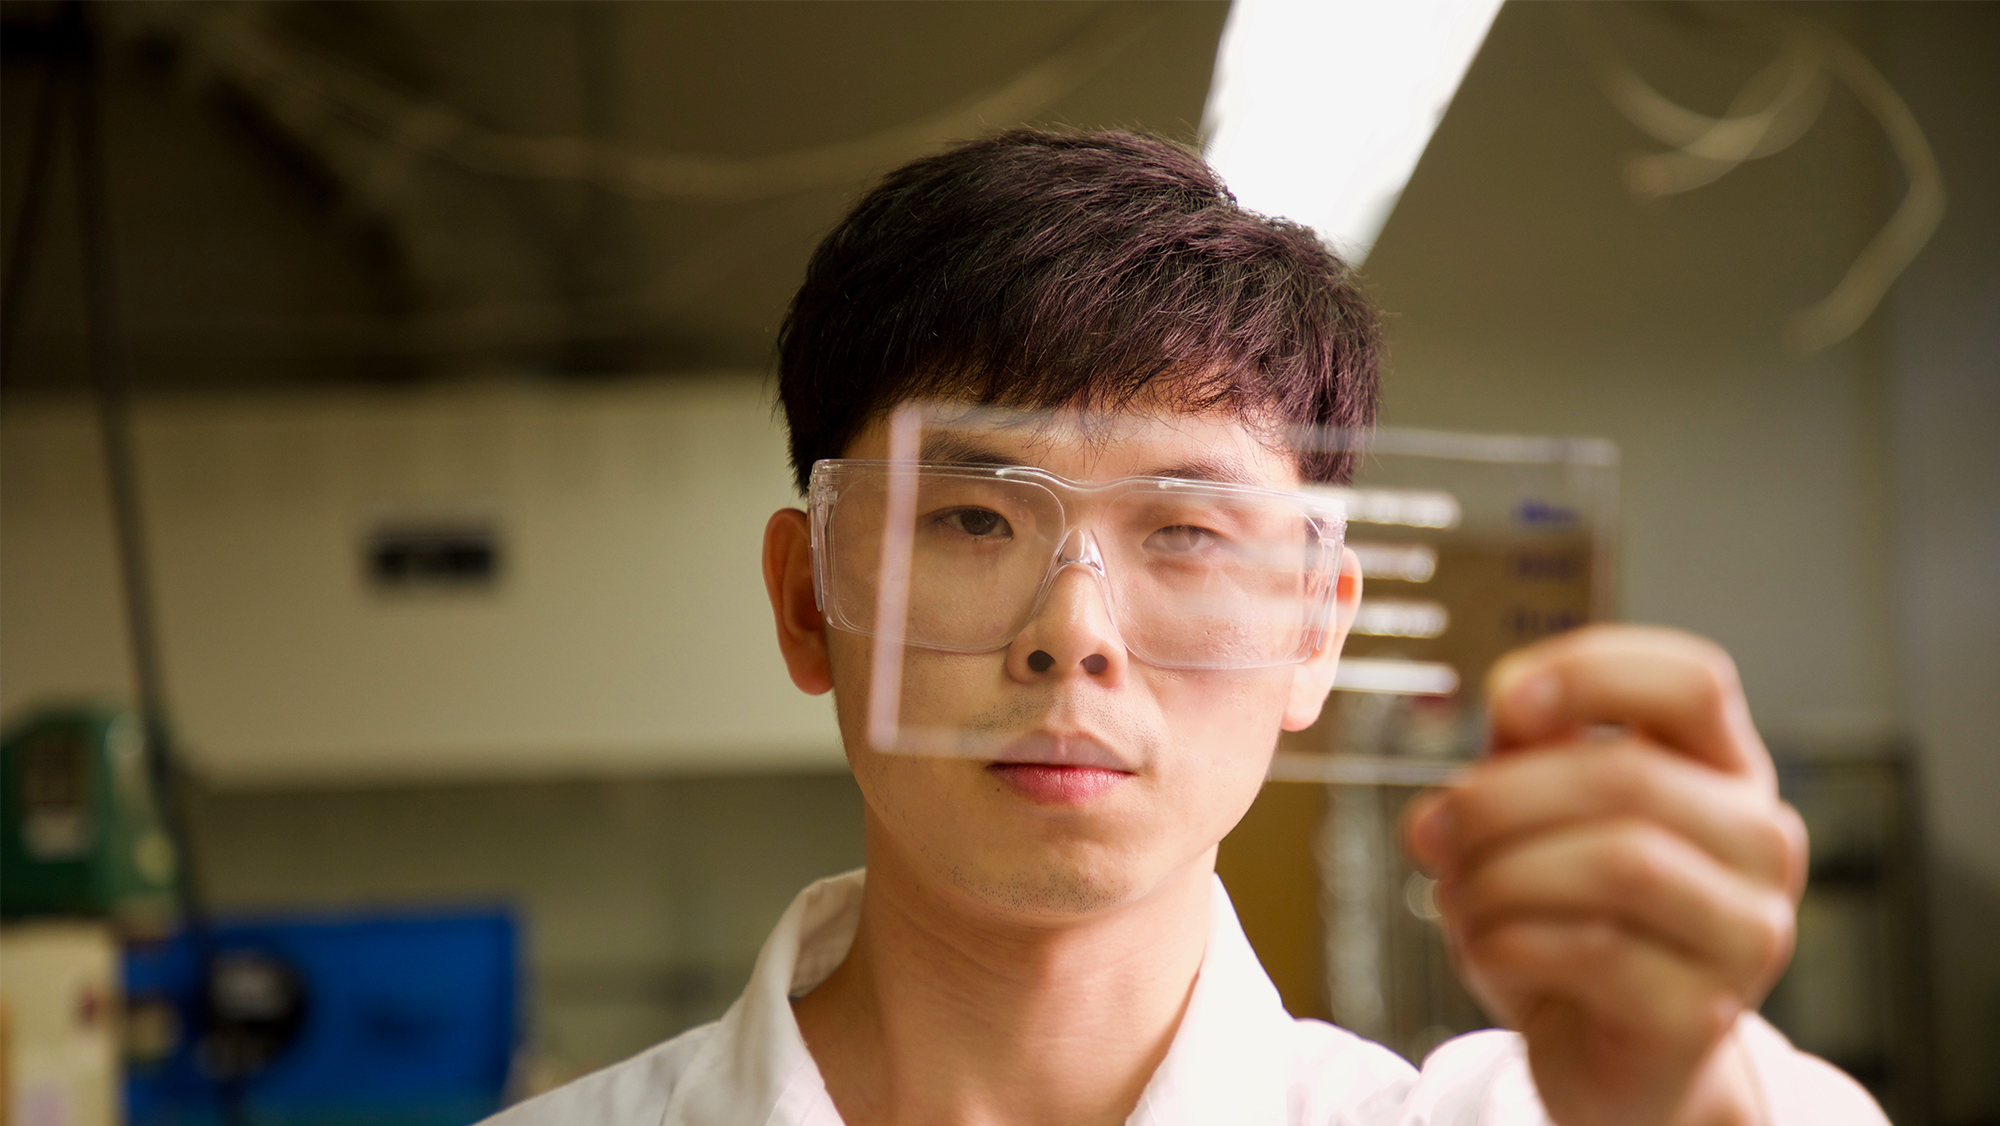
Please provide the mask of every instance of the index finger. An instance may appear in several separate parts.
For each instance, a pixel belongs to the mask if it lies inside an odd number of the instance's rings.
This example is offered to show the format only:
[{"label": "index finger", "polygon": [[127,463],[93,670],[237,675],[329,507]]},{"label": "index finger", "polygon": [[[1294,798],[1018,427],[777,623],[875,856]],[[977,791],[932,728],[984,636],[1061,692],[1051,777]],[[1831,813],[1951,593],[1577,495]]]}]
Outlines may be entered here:
[{"label": "index finger", "polygon": [[1719,646],[1688,634],[1662,628],[1617,625],[1587,627],[1543,641],[1503,657],[1487,679],[1495,752],[1571,738],[1581,729],[1604,724],[1623,725],[1727,773],[1776,782],[1770,759],[1753,725],[1734,664]]},{"label": "index finger", "polygon": [[1491,855],[1534,836],[1591,821],[1634,819],[1661,825],[1692,842],[1728,868],[1796,895],[1803,885],[1807,847],[1803,822],[1775,794],[1686,758],[1665,753],[1644,740],[1627,737],[1613,742],[1571,744],[1488,761],[1468,770],[1462,785],[1412,807],[1404,826],[1406,847],[1429,874],[1473,869]]}]

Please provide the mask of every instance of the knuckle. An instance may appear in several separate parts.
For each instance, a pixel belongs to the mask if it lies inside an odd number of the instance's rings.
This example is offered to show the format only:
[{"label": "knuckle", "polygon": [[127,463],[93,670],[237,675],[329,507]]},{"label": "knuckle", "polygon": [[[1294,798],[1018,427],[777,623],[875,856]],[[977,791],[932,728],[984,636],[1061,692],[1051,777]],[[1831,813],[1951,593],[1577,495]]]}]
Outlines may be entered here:
[{"label": "knuckle", "polygon": [[1786,816],[1787,806],[1778,806],[1770,815],[1756,820],[1754,847],[1767,870],[1759,873],[1781,886],[1790,886],[1794,872],[1799,869],[1803,851],[1798,844],[1798,815]]},{"label": "knuckle", "polygon": [[1716,671],[1725,680],[1734,682],[1736,678],[1736,666],[1728,650],[1718,643],[1705,637],[1695,637],[1696,650],[1701,656],[1704,662]]},{"label": "knuckle", "polygon": [[1675,635],[1684,646],[1683,651],[1724,685],[1735,685],[1738,681],[1738,673],[1734,660],[1726,648],[1712,639],[1697,634],[1675,631]]},{"label": "knuckle", "polygon": [[1575,954],[1579,960],[1590,967],[1602,969],[1619,961],[1623,955],[1625,942],[1624,937],[1615,925],[1603,920],[1593,920],[1579,925],[1575,939]]},{"label": "knuckle", "polygon": [[1757,933],[1757,982],[1760,988],[1771,984],[1788,964],[1795,947],[1797,931],[1796,916],[1788,901],[1770,903],[1759,922]]},{"label": "knuckle", "polygon": [[1794,894],[1802,887],[1810,853],[1810,834],[1804,819],[1792,805],[1781,801],[1778,805],[1777,825],[1782,837],[1782,854],[1786,863],[1786,872]]},{"label": "knuckle", "polygon": [[1597,974],[1611,970],[1623,955],[1623,938],[1613,924],[1594,920],[1557,924],[1523,921],[1500,925],[1473,938],[1468,944],[1468,952],[1490,965],[1505,965]]},{"label": "knuckle", "polygon": [[1602,806],[1620,810],[1644,809],[1658,784],[1658,768],[1653,755],[1637,748],[1627,747],[1595,758],[1590,779],[1591,796]]},{"label": "knuckle", "polygon": [[1604,858],[1604,877],[1612,889],[1628,900],[1658,895],[1671,881],[1675,858],[1667,842],[1663,841],[1659,833],[1648,828],[1635,826],[1619,831]]},{"label": "knuckle", "polygon": [[1705,714],[1718,715],[1727,710],[1736,695],[1740,692],[1733,663],[1724,653],[1716,658],[1697,662],[1687,688],[1690,704]]}]

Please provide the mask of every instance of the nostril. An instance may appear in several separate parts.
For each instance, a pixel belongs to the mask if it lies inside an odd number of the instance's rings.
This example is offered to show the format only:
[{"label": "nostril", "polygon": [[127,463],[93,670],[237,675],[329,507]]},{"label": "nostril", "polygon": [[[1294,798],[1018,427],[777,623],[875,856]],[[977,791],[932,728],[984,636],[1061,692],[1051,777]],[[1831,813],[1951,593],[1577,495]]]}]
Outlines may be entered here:
[{"label": "nostril", "polygon": [[1108,660],[1103,654],[1090,654],[1081,663],[1083,668],[1088,674],[1097,675],[1103,673],[1108,667]]},{"label": "nostril", "polygon": [[1054,666],[1055,660],[1052,655],[1042,650],[1036,650],[1029,655],[1027,662],[1031,670],[1038,673],[1045,672]]}]

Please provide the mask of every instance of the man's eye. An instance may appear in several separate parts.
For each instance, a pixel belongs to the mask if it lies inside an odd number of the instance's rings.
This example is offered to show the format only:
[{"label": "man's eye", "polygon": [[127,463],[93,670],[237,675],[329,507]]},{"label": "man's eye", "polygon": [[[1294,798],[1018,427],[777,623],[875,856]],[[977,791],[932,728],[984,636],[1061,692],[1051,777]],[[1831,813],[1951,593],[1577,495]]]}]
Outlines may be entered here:
[{"label": "man's eye", "polygon": [[992,510],[977,508],[959,508],[943,513],[939,519],[942,524],[976,538],[997,539],[1011,537],[1012,528],[1005,518]]},{"label": "man's eye", "polygon": [[1151,550],[1167,554],[1188,554],[1206,549],[1218,542],[1218,536],[1210,530],[1189,525],[1176,525],[1157,530],[1147,538],[1147,547]]}]

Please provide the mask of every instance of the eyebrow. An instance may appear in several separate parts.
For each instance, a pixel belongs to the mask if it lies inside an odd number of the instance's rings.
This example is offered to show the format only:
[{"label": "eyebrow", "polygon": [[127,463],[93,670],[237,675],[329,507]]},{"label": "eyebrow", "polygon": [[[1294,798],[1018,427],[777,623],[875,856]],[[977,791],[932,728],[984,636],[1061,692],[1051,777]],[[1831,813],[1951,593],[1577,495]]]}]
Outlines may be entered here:
[{"label": "eyebrow", "polygon": [[1175,478],[1269,488],[1271,483],[1257,479],[1238,457],[1230,455],[1220,455],[1209,457],[1200,457],[1152,472],[1149,476]]},{"label": "eyebrow", "polygon": [[971,467],[1026,467],[1027,463],[962,435],[933,433],[923,439],[917,459],[924,463]]},{"label": "eyebrow", "polygon": [[[1034,467],[1019,459],[971,438],[955,434],[932,434],[922,441],[918,459],[924,463],[971,467]],[[1210,456],[1199,456],[1133,476],[1161,477],[1187,480],[1237,484],[1256,487],[1271,487],[1270,483],[1255,478],[1241,459],[1231,454],[1218,454]]]}]

